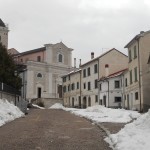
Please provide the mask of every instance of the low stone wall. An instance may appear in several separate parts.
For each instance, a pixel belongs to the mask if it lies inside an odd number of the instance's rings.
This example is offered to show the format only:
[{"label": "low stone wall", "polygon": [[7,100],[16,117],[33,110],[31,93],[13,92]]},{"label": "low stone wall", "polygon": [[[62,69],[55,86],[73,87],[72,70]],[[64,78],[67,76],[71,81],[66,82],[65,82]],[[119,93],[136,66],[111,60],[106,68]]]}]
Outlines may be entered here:
[{"label": "low stone wall", "polygon": [[0,99],[7,99],[7,100],[15,105],[16,103],[16,106],[20,108],[20,110],[24,112],[25,114],[27,111],[27,101],[26,101],[22,99],[21,100],[21,96],[16,95],[16,98],[14,94],[12,94],[0,91]]},{"label": "low stone wall", "polygon": [[39,98],[37,99],[31,100],[31,103],[36,104],[40,102],[43,102],[45,107],[45,108],[49,108],[50,107],[56,103],[60,103],[63,104],[63,99],[53,98]]},{"label": "low stone wall", "polygon": [[7,99],[9,102],[13,102],[15,105],[15,95],[4,92],[0,91],[0,99]]}]

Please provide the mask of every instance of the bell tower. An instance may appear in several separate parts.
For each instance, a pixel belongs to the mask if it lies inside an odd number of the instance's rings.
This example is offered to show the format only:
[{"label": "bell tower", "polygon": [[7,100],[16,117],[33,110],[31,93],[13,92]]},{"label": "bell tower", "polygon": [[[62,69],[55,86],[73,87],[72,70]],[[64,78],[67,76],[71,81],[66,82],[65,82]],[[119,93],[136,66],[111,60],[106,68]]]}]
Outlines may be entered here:
[{"label": "bell tower", "polygon": [[8,27],[0,18],[0,41],[7,49],[8,47],[8,31],[9,33]]}]

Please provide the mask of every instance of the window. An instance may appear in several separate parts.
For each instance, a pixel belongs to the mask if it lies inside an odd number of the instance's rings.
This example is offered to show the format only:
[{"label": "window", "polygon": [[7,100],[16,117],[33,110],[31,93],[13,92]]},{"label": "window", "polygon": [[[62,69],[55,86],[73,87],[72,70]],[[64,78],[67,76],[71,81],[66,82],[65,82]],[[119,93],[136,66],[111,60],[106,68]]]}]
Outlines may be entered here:
[{"label": "window", "polygon": [[88,106],[91,106],[91,97],[89,97],[88,100]]},{"label": "window", "polygon": [[66,82],[66,77],[63,77],[63,82]]},{"label": "window", "polygon": [[130,72],[130,84],[132,84],[132,69]]},{"label": "window", "polygon": [[68,93],[70,90],[70,83],[68,86]]},{"label": "window", "polygon": [[124,100],[126,100],[126,95],[124,95]]},{"label": "window", "polygon": [[95,102],[98,102],[98,95],[95,95]]},{"label": "window", "polygon": [[42,74],[40,73],[38,73],[37,76],[38,78],[42,78]]},{"label": "window", "polygon": [[102,84],[99,84],[99,89],[101,92],[102,88]]},{"label": "window", "polygon": [[41,60],[41,56],[37,56],[37,61],[40,62]]},{"label": "window", "polygon": [[138,100],[138,92],[136,92],[135,95],[135,100]]},{"label": "window", "polygon": [[89,66],[87,70],[88,76],[90,76],[90,68]]},{"label": "window", "polygon": [[95,83],[95,89],[98,88],[98,83],[96,78]]},{"label": "window", "polygon": [[77,89],[79,89],[79,82],[77,82]]},{"label": "window", "polygon": [[134,59],[138,57],[137,56],[136,46],[134,46]]},{"label": "window", "polygon": [[58,62],[63,62],[63,58],[62,54],[59,54],[58,57]]},{"label": "window", "polygon": [[94,73],[98,73],[98,65],[96,63],[94,66]]},{"label": "window", "polygon": [[120,81],[115,81],[115,88],[120,88]]},{"label": "window", "polygon": [[135,81],[136,83],[137,79],[137,67],[134,68]]},{"label": "window", "polygon": [[70,80],[70,74],[68,77],[68,80]]},{"label": "window", "polygon": [[129,50],[129,62],[133,61],[132,60],[131,50]]},{"label": "window", "polygon": [[1,41],[1,35],[0,37],[0,43]]},{"label": "window", "polygon": [[115,97],[115,102],[121,102],[121,97]]},{"label": "window", "polygon": [[65,94],[66,90],[66,86],[63,87],[63,91]]},{"label": "window", "polygon": [[86,83],[83,84],[84,89],[86,89]]},{"label": "window", "polygon": [[83,72],[83,77],[86,77],[86,69],[84,69]]},{"label": "window", "polygon": [[127,78],[125,78],[125,87],[127,87]]},{"label": "window", "polygon": [[23,59],[19,60],[22,62],[23,62]]},{"label": "window", "polygon": [[91,90],[91,84],[92,83],[88,82],[88,90]]},{"label": "window", "polygon": [[75,84],[73,82],[71,85],[71,89],[74,90],[75,88]]}]

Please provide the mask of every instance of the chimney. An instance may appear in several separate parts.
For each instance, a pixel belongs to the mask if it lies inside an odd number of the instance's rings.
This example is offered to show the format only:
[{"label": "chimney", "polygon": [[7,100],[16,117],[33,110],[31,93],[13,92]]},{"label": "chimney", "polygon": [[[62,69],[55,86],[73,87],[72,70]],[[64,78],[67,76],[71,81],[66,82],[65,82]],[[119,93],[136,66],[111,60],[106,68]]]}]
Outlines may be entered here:
[{"label": "chimney", "polygon": [[94,57],[94,52],[91,52],[91,59],[95,58]]},{"label": "chimney", "polygon": [[79,67],[81,67],[81,58],[79,61]]},{"label": "chimney", "polygon": [[74,70],[76,67],[76,58],[74,58]]},{"label": "chimney", "polygon": [[107,64],[105,64],[105,76],[107,77],[109,74],[109,65]]}]

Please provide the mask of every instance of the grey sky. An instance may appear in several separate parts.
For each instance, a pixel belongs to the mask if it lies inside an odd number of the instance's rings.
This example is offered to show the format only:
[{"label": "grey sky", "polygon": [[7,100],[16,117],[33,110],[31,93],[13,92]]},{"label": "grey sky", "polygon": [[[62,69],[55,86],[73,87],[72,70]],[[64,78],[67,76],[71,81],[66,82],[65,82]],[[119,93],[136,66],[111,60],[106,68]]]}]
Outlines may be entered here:
[{"label": "grey sky", "polygon": [[133,37],[141,31],[145,31],[150,30],[150,0],[0,0],[0,17],[4,22],[9,24],[10,33],[9,34],[9,48],[15,48],[21,52],[28,50],[34,49],[42,46],[47,43],[57,43],[62,40],[67,46],[74,49],[73,56],[79,59],[81,58],[83,62],[90,60],[90,55],[91,51],[95,52],[95,56],[97,56],[109,49],[116,48],[126,54],[127,54],[127,50],[123,48]]}]

